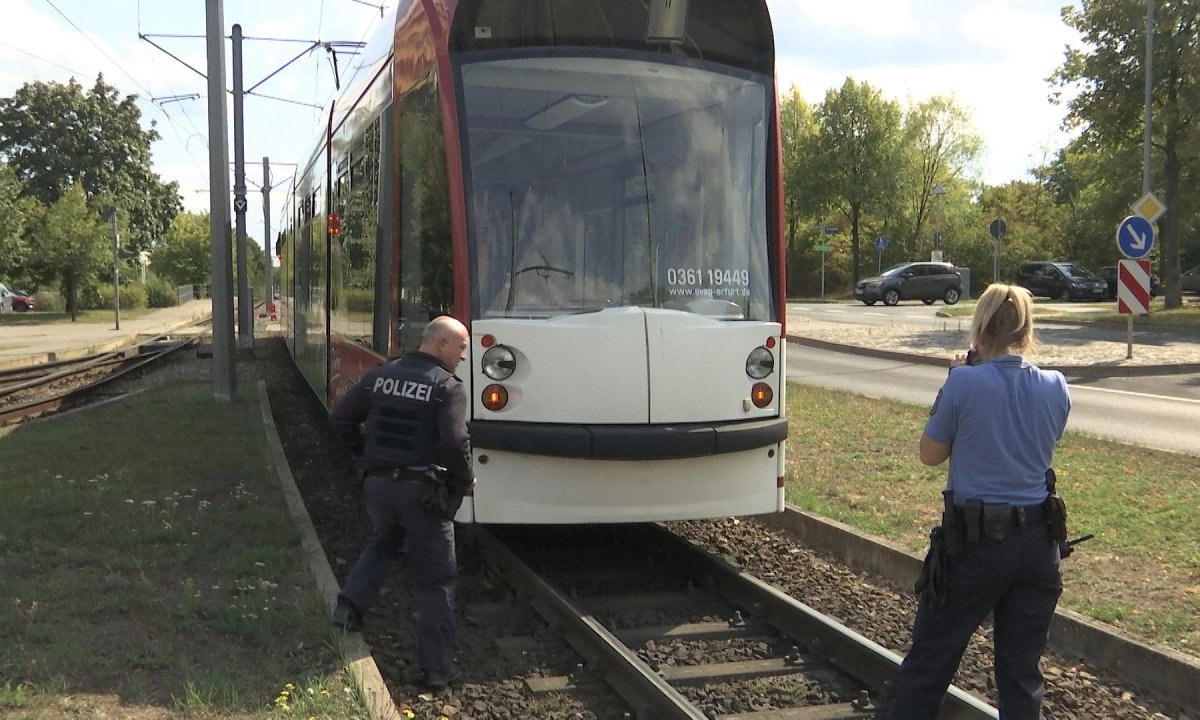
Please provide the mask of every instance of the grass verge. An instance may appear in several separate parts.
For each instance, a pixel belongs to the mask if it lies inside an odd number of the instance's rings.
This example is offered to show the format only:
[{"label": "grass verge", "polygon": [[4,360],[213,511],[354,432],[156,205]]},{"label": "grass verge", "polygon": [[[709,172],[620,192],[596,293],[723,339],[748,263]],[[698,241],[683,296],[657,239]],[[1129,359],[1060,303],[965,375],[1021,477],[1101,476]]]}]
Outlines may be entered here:
[{"label": "grass verge", "polygon": [[[1063,564],[1065,587],[1061,605],[1151,641],[1200,656],[1200,535],[1195,530],[1200,510],[1200,480],[1195,457],[1120,444],[1069,432],[1055,452],[1060,493],[1067,499],[1071,536],[1094,532],[1096,538],[1081,545]],[[787,500],[798,507],[888,539],[918,554],[925,551],[928,529],[939,521],[946,466],[926,467],[917,460],[917,444],[927,416],[927,408],[792,383],[788,390]]]},{"label": "grass verge", "polygon": [[183,383],[155,388],[123,401],[0,431],[0,456],[5,457],[0,483],[0,566],[5,581],[0,594],[0,715],[7,718],[116,717],[140,719],[171,717],[249,719],[287,714],[302,718],[367,718],[367,713],[339,657],[322,602],[313,589],[297,534],[288,516],[267,447],[255,388],[246,388],[234,403],[217,403],[206,383]]}]

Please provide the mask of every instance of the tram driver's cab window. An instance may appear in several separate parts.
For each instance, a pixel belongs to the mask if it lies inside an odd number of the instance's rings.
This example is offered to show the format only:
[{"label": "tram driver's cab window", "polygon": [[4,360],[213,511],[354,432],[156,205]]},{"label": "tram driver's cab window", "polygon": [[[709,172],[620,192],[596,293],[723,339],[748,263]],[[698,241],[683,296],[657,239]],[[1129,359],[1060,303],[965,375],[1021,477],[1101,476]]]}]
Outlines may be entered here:
[{"label": "tram driver's cab window", "polygon": [[471,251],[475,313],[483,317],[544,317],[624,306],[656,307],[696,313],[726,320],[771,319],[773,303],[768,267],[765,184],[769,78],[696,64],[678,65],[630,57],[578,58],[540,55],[486,60],[462,64]]}]

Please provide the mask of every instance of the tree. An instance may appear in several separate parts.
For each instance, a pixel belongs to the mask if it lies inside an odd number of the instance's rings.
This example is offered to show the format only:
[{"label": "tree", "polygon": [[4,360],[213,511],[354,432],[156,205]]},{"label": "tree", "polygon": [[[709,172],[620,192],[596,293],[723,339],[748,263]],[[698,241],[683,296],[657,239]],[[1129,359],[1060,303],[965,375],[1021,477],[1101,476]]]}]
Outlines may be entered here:
[{"label": "tree", "polygon": [[819,146],[819,125],[812,109],[803,99],[798,89],[793,86],[788,93],[780,97],[780,115],[784,192],[784,217],[787,254],[787,285],[789,289],[802,287],[804,278],[802,271],[804,261],[811,258],[813,254],[809,247],[818,234],[813,230],[820,212],[822,175],[817,164],[816,151]]},{"label": "tree", "polygon": [[943,97],[933,97],[918,104],[907,112],[904,119],[904,154],[906,158],[905,168],[910,174],[905,183],[905,211],[911,225],[907,232],[914,251],[919,247],[925,225],[932,215],[936,188],[940,185],[946,190],[961,185],[969,169],[979,158],[982,151],[982,140],[973,130],[968,113],[951,99]]},{"label": "tree", "polygon": [[167,279],[174,285],[207,284],[211,283],[211,253],[210,220],[208,213],[183,212],[176,216],[167,232],[151,252],[151,266],[157,274]]},{"label": "tree", "polygon": [[70,188],[38,218],[30,234],[33,246],[31,262],[40,268],[44,276],[57,278],[73,322],[77,319],[79,289],[112,260],[108,227],[97,214],[88,208],[85,193],[81,185],[77,183]]},{"label": "tree", "polygon": [[23,269],[27,256],[27,250],[22,240],[25,221],[25,207],[20,198],[22,187],[12,169],[5,163],[0,163],[0,218],[4,219],[0,227],[0,277],[10,282],[16,282],[16,277]]},{"label": "tree", "polygon": [[850,224],[853,278],[856,282],[861,276],[861,226],[871,210],[883,217],[894,206],[899,177],[901,115],[898,102],[884,100],[879,91],[869,85],[847,78],[840,90],[830,90],[816,112],[820,126],[816,152],[825,177],[825,199],[828,206],[839,211]]},{"label": "tree", "polygon": [[148,249],[166,230],[175,214],[181,209],[177,182],[165,183],[150,169],[151,143],[160,138],[153,121],[147,131],[140,126],[141,116],[134,94],[123,97],[99,75],[88,93],[72,78],[66,85],[55,82],[31,82],[19,87],[11,97],[0,98],[0,150],[23,184],[25,192],[49,208],[78,184],[90,201],[101,196],[111,197],[122,217],[128,219],[128,248],[134,251]]},{"label": "tree", "polygon": [[[1064,22],[1081,33],[1085,42],[1083,49],[1070,49],[1053,79],[1062,87],[1077,86],[1079,93],[1067,103],[1069,122],[1082,130],[1081,141],[1087,146],[1118,153],[1141,144],[1143,129],[1146,37],[1144,4],[1119,0],[1091,0],[1078,8],[1068,6],[1063,9]],[[1182,187],[1185,176],[1196,168],[1197,154],[1190,151],[1200,145],[1200,131],[1195,122],[1200,110],[1200,41],[1200,9],[1195,2],[1156,3],[1153,37],[1152,115],[1153,145],[1161,161],[1161,182],[1165,187],[1166,213],[1160,221],[1166,309],[1177,308],[1183,304],[1179,285],[1181,221],[1189,210]],[[1132,177],[1125,185],[1127,203],[1133,201],[1142,193]],[[1109,218],[1114,228],[1119,217]]]}]

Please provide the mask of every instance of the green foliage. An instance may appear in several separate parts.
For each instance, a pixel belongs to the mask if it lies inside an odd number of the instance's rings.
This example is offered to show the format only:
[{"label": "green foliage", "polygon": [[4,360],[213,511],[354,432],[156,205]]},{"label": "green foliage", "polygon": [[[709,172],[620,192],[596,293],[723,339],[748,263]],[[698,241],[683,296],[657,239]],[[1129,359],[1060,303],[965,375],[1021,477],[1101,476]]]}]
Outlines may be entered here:
[{"label": "green foliage", "polygon": [[36,300],[38,312],[54,312],[58,313],[65,311],[65,301],[61,294],[56,291],[47,291],[43,290],[36,293]]},{"label": "green foliage", "polygon": [[63,289],[69,309],[73,312],[79,289],[85,286],[111,257],[108,230],[98,215],[88,208],[84,191],[81,185],[77,184],[70,188],[35,220],[30,236],[37,249],[32,261],[43,276],[56,278]]},{"label": "green foliage", "polygon": [[[120,309],[127,309],[143,308],[147,307],[148,293],[146,287],[138,283],[121,284],[120,295]],[[114,289],[111,285],[99,285],[98,291],[101,307],[113,308]]]},{"label": "green foliage", "polygon": [[209,217],[207,213],[183,212],[174,218],[167,233],[151,251],[151,266],[156,274],[164,278],[173,286],[188,284],[209,284],[211,276],[211,246]]},{"label": "green foliage", "polygon": [[864,221],[871,213],[884,218],[896,203],[901,156],[901,114],[898,102],[883,99],[879,90],[848,77],[840,90],[830,90],[816,114],[819,121],[818,146],[814,155],[819,167],[823,168],[825,181],[821,187],[823,204],[839,213],[849,227],[852,279],[860,278],[861,239]]},{"label": "green foliage", "polygon": [[164,183],[151,168],[151,143],[160,137],[152,121],[148,130],[143,130],[135,95],[122,96],[98,74],[95,85],[87,92],[73,79],[66,84],[54,82],[32,82],[24,84],[9,97],[0,98],[0,150],[24,185],[24,192],[46,206],[53,205],[73,187],[80,186],[89,200],[105,197],[128,223],[128,247],[137,250],[147,249],[165,231],[174,215],[181,209],[177,183]]},{"label": "green foliage", "polygon": [[19,199],[22,187],[13,169],[6,163],[0,161],[0,218],[5,218],[0,228],[0,276],[10,282],[15,282],[14,274],[24,263],[27,250],[21,241],[25,219],[25,206]]},{"label": "green foliage", "polygon": [[344,298],[346,310],[351,313],[363,313],[369,316],[373,313],[374,294],[372,289],[357,289],[353,288],[344,290]]},{"label": "green foliage", "polygon": [[[1127,206],[1141,195],[1139,164],[1124,162],[1125,172],[1108,176],[1071,171],[1071,159],[1102,160],[1104,154],[1134,160],[1142,146],[1145,94],[1146,6],[1119,0],[1094,0],[1079,7],[1064,7],[1064,22],[1081,33],[1083,42],[1066,52],[1066,59],[1052,79],[1059,85],[1077,91],[1067,104],[1069,122],[1081,131],[1058,169],[1062,187],[1074,198],[1081,199],[1083,182],[1114,182],[1110,198],[1118,201],[1118,215],[1102,215],[1111,229],[1129,211]],[[1151,123],[1153,146],[1151,176],[1157,181],[1157,192],[1169,210],[1159,221],[1160,266],[1168,309],[1182,306],[1179,279],[1182,256],[1195,258],[1200,250],[1194,230],[1197,223],[1197,162],[1200,131],[1193,120],[1200,111],[1200,21],[1193,3],[1157,3],[1152,38],[1152,64]]]},{"label": "green foliage", "polygon": [[155,308],[171,307],[178,304],[178,297],[175,287],[166,279],[155,274],[151,273],[147,275],[146,288],[148,307]]},{"label": "green foliage", "polygon": [[[822,285],[833,295],[847,292],[855,277],[875,273],[877,263],[886,266],[923,257],[933,248],[930,230],[935,221],[948,241],[942,243],[949,257],[966,256],[967,238],[987,227],[972,204],[978,183],[971,176],[983,147],[965,111],[952,100],[937,97],[924,101],[902,114],[898,102],[883,99],[871,85],[848,79],[841,89],[829,92],[822,103],[810,109],[794,88],[782,96],[780,113],[785,185],[785,228],[788,250],[788,286],[790,295],[815,295]],[[877,256],[873,246],[863,244],[882,234],[890,239],[885,258]],[[816,243],[830,243],[834,250],[824,258],[811,248]],[[840,228],[834,235],[822,234],[820,227],[828,225]],[[947,192],[935,201],[933,187],[942,184]]]}]

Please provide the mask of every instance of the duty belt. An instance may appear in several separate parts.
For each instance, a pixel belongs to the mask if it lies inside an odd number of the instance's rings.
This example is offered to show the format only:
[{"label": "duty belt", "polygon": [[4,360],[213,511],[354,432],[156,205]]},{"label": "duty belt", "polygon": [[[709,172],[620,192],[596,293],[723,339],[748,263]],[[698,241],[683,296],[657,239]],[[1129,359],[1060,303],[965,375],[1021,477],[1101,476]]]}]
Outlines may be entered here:
[{"label": "duty belt", "polygon": [[377,477],[397,481],[404,480],[428,482],[436,482],[436,478],[432,476],[429,466],[408,466],[410,467],[390,468],[378,468],[370,470],[364,474],[368,477]]},{"label": "duty belt", "polygon": [[[1046,522],[1047,514],[1044,502],[1033,505],[1019,506],[1008,506],[1011,513],[1011,527],[1019,527]],[[957,509],[960,521],[966,522],[967,509],[960,505]],[[987,507],[995,508],[995,504]],[[980,506],[976,506],[977,513]]]},{"label": "duty belt", "polygon": [[967,543],[992,542],[1003,542],[1014,529],[1041,525],[1047,527],[1049,518],[1045,503],[1033,505],[1016,506],[1005,504],[982,503],[975,498],[955,508],[957,532],[962,532],[961,538]]}]

